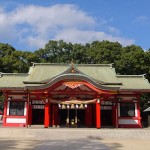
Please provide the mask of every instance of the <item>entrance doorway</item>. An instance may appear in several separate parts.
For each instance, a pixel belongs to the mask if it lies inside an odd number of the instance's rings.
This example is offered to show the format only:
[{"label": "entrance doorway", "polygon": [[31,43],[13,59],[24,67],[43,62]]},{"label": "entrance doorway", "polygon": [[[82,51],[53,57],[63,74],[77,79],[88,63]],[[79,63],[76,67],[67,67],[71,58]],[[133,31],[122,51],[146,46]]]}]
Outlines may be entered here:
[{"label": "entrance doorway", "polygon": [[33,109],[32,114],[33,112],[33,118],[32,116],[33,120],[32,118],[32,124],[35,125],[43,125],[44,123],[44,109]]},{"label": "entrance doorway", "polygon": [[45,117],[44,109],[44,105],[43,101],[39,100],[33,100],[32,103],[32,124],[35,125],[43,125],[44,123],[44,115]]},{"label": "entrance doorway", "polygon": [[111,101],[103,101],[101,104],[101,126],[104,127],[113,127],[113,120],[112,105],[113,105]]},{"label": "entrance doorway", "polygon": [[101,110],[101,126],[104,127],[108,127],[111,126],[109,127],[113,126],[112,119],[112,110]]},{"label": "entrance doorway", "polygon": [[81,127],[85,126],[85,109],[59,109],[59,116],[60,126],[63,127],[67,127],[74,128]]}]

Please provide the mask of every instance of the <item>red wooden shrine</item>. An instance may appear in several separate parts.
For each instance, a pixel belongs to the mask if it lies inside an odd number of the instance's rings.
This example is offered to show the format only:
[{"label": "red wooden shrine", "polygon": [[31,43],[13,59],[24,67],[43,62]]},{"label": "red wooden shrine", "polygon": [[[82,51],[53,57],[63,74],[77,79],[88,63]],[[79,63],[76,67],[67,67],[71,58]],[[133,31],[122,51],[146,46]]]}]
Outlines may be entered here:
[{"label": "red wooden shrine", "polygon": [[117,128],[121,127],[126,128],[141,128],[140,103],[140,98],[141,94],[150,91],[150,85],[143,75],[118,75],[116,74],[112,65],[98,65],[94,64],[88,65],[78,65],[70,64],[72,65],[62,64],[42,64],[34,63],[27,74],[0,73],[0,89],[3,93],[5,99],[4,104],[3,126],[8,126],[29,127],[33,125],[42,125],[46,128],[51,127],[64,127],[75,128],[86,127],[90,128],[113,127]]}]

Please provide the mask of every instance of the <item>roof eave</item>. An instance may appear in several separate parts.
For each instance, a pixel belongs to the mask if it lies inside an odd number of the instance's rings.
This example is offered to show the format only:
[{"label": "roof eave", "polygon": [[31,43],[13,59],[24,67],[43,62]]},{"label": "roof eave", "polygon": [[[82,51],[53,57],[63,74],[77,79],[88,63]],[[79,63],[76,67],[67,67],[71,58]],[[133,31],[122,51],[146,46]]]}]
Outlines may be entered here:
[{"label": "roof eave", "polygon": [[0,87],[0,90],[26,90],[26,87]]},{"label": "roof eave", "polygon": [[125,92],[130,91],[134,91],[143,93],[144,92],[150,92],[150,89],[121,89],[118,91],[127,91]]}]

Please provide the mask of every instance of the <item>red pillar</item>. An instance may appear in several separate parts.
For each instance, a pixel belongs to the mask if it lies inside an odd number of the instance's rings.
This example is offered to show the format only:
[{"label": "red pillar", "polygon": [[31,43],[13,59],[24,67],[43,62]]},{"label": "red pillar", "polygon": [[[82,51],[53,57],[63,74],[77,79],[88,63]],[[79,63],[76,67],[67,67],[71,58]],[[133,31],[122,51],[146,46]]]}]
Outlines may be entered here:
[{"label": "red pillar", "polygon": [[92,106],[91,105],[87,105],[87,108],[85,110],[85,121],[86,127],[91,127],[92,125]]},{"label": "red pillar", "polygon": [[29,113],[28,123],[29,127],[32,123],[32,105],[30,103],[29,108],[28,114]]},{"label": "red pillar", "polygon": [[49,126],[49,102],[46,102],[45,105],[45,113],[44,124],[44,128],[48,128]]},{"label": "red pillar", "polygon": [[4,103],[4,108],[3,121],[3,125],[4,127],[6,123],[7,113],[7,108],[8,100],[7,102],[8,96],[6,96]]},{"label": "red pillar", "polygon": [[55,124],[55,108],[53,103],[52,108],[52,128]]},{"label": "red pillar", "polygon": [[138,100],[137,103],[137,111],[138,123],[141,128],[142,126],[141,121],[140,108],[140,104]]},{"label": "red pillar", "polygon": [[96,126],[96,105],[95,103],[92,107],[93,110],[92,115],[92,121],[93,119],[92,124],[94,126]]},{"label": "red pillar", "polygon": [[100,103],[97,103],[96,101],[96,127],[97,129],[101,128],[101,118],[100,117],[101,115],[100,112],[101,114],[100,109]]},{"label": "red pillar", "polygon": [[116,124],[116,128],[118,128],[118,103],[117,102],[115,103],[116,111],[115,115],[117,116],[115,116],[116,120],[115,118]]},{"label": "red pillar", "polygon": [[25,102],[26,112],[26,128],[27,126],[27,129],[30,124],[30,93],[28,91],[27,101]]},{"label": "red pillar", "polygon": [[52,125],[51,120],[51,103],[49,103],[49,126],[51,126]]},{"label": "red pillar", "polygon": [[116,104],[115,106],[113,102],[112,109],[112,119],[113,125],[115,128],[116,124]]},{"label": "red pillar", "polygon": [[57,105],[53,105],[52,108],[52,126],[53,126],[57,127],[58,125],[58,106]]}]

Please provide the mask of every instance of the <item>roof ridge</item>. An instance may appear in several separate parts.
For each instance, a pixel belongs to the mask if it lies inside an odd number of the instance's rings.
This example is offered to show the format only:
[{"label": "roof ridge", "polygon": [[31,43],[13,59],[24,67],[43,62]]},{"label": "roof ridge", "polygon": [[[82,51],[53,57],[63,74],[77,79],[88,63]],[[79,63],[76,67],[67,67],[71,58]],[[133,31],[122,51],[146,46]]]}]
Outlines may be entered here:
[{"label": "roof ridge", "polygon": [[2,77],[4,75],[16,76],[20,75],[18,76],[25,76],[29,74],[27,73],[4,73],[0,72],[0,77]]},{"label": "roof ridge", "polygon": [[33,63],[33,66],[38,65],[70,65],[67,63]]},{"label": "roof ridge", "polygon": [[[112,67],[113,64],[76,64],[74,63],[75,66],[108,66]],[[69,63],[34,63],[33,61],[33,66],[38,65],[72,65]]]},{"label": "roof ridge", "polygon": [[128,75],[130,74],[124,75],[117,74],[116,76],[119,77],[123,77],[130,76],[128,77],[132,76],[130,77],[138,76],[142,77],[146,75],[144,74],[136,75],[132,74]]},{"label": "roof ridge", "polygon": [[140,74],[142,75],[116,75],[116,77],[144,77],[145,79],[145,74]]},{"label": "roof ridge", "polygon": [[108,66],[112,67],[112,64],[76,64],[74,65],[81,66]]}]

